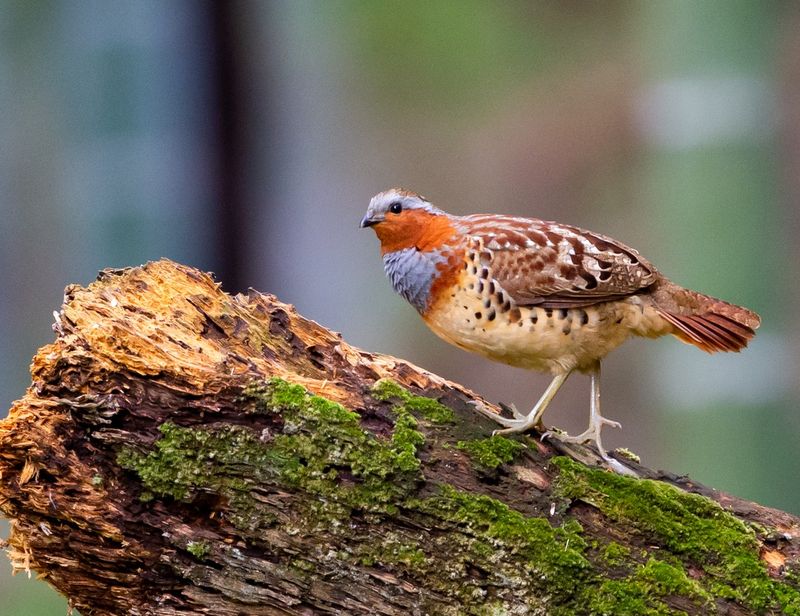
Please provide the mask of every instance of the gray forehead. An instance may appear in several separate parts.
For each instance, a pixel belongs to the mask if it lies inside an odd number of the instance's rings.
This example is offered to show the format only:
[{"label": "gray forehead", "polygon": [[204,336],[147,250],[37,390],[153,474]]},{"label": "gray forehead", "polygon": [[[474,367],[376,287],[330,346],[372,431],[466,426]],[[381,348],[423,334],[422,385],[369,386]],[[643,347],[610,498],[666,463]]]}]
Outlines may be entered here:
[{"label": "gray forehead", "polygon": [[371,200],[368,209],[368,215],[376,215],[385,214],[389,209],[392,204],[398,202],[402,204],[403,209],[421,209],[436,214],[442,214],[443,212],[435,207],[429,202],[420,196],[415,194],[406,194],[393,190],[389,190],[375,195]]}]

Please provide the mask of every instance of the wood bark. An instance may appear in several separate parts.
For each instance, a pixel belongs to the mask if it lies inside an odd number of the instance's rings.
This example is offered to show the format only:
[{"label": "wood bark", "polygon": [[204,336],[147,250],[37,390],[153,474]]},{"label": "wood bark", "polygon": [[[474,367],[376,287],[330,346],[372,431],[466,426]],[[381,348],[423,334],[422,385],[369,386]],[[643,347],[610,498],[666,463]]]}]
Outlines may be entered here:
[{"label": "wood bark", "polygon": [[6,549],[16,570],[33,570],[61,592],[81,614],[281,614],[800,614],[798,571],[800,519],[699,486],[686,478],[651,471],[617,454],[617,459],[640,478],[620,476],[605,469],[591,450],[530,437],[489,438],[496,425],[470,408],[477,395],[400,359],[359,350],[274,297],[255,292],[229,297],[208,275],[168,260],[136,268],[104,272],[88,287],[69,286],[54,326],[56,342],[42,348],[32,361],[32,385],[0,424],[0,512],[12,522]]}]

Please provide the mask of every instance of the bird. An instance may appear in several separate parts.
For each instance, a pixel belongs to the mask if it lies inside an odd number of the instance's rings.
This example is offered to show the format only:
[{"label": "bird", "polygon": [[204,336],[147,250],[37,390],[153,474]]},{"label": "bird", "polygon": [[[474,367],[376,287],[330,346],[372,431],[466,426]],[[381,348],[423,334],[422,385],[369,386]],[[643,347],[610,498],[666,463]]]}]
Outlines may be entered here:
[{"label": "bird", "polygon": [[612,461],[602,445],[601,432],[604,425],[620,427],[619,423],[603,416],[600,409],[600,369],[603,358],[632,336],[655,338],[670,334],[706,352],[739,352],[752,339],[761,321],[758,313],[689,289],[670,281],[634,249],[610,237],[564,223],[497,214],[450,215],[419,194],[402,188],[391,188],[373,196],[359,226],[372,228],[379,239],[384,269],[395,291],[411,304],[434,333],[455,346],[508,365],[552,374],[552,381],[528,414],[509,407],[513,417],[505,417],[477,403],[475,407],[501,425],[498,434],[524,433],[539,427],[543,414],[562,385],[574,371],[590,375],[589,427],[579,435],[543,432],[569,443],[594,443],[602,459]]}]

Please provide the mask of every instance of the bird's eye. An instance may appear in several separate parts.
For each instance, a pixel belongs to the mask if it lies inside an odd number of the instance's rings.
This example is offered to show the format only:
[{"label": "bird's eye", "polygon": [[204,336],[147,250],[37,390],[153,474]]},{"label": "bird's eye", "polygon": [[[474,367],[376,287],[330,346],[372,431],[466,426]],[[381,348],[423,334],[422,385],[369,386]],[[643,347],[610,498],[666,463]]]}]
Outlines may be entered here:
[{"label": "bird's eye", "polygon": [[400,214],[402,210],[402,204],[399,202],[392,202],[389,207],[389,211],[394,214]]}]

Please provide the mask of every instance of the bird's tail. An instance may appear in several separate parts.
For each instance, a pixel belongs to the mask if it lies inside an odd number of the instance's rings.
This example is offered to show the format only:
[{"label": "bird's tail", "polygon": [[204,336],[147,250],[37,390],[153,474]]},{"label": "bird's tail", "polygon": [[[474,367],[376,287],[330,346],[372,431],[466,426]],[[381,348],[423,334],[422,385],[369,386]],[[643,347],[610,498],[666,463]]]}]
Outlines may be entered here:
[{"label": "bird's tail", "polygon": [[669,283],[669,288],[657,289],[654,294],[656,311],[673,327],[672,333],[681,340],[710,353],[721,351],[726,352],[737,352],[744,348],[753,337],[761,321],[759,315],[748,309]]}]

